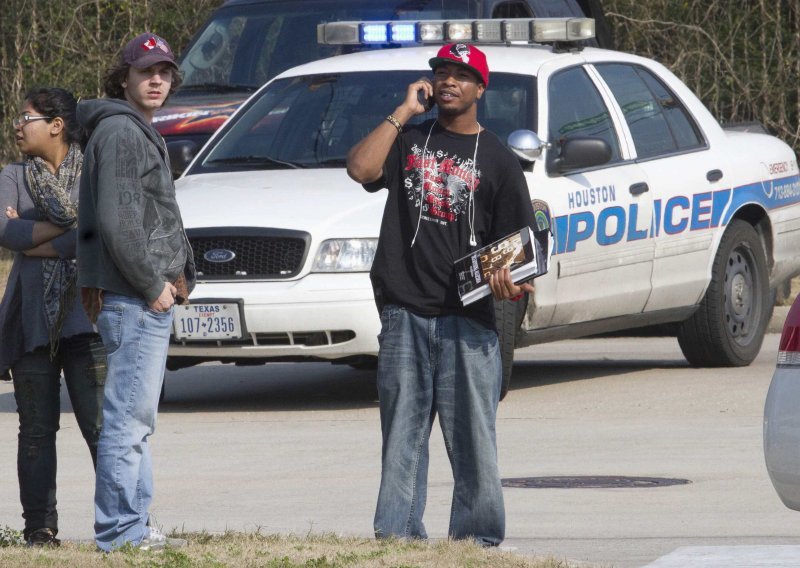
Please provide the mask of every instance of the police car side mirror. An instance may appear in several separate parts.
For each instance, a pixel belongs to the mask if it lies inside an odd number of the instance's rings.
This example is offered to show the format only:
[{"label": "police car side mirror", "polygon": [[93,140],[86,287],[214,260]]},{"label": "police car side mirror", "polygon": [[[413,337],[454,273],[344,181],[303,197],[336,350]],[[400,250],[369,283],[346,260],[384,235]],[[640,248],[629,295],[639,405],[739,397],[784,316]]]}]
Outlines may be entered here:
[{"label": "police car side mirror", "polygon": [[543,150],[549,146],[549,144],[542,142],[536,133],[532,131],[524,129],[520,129],[510,133],[507,139],[508,146],[517,157],[526,163],[531,163],[541,156]]},{"label": "police car side mirror", "polygon": [[611,160],[612,152],[609,145],[604,139],[588,137],[577,137],[566,139],[558,145],[560,151],[548,160],[548,171],[562,174],[569,171],[587,168],[604,164]]},{"label": "police car side mirror", "polygon": [[171,141],[166,144],[171,168],[174,178],[176,178],[183,174],[183,173],[198,152],[198,147],[195,142],[188,140],[179,140],[175,141]]}]

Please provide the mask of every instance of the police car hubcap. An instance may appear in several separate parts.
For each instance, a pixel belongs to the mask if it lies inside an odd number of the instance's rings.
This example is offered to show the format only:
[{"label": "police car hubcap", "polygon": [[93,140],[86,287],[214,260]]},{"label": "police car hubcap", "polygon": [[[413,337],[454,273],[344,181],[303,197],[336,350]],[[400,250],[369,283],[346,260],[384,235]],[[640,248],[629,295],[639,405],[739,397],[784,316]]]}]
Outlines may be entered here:
[{"label": "police car hubcap", "polygon": [[726,319],[729,331],[734,338],[742,339],[749,334],[750,324],[753,314],[753,288],[751,266],[746,255],[740,250],[734,250],[728,261],[726,273]]}]

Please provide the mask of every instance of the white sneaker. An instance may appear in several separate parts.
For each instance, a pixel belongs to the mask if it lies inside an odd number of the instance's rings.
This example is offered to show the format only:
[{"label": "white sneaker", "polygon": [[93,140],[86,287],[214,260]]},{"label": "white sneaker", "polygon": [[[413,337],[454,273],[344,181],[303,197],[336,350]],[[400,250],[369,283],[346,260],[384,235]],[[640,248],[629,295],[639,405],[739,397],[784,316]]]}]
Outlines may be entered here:
[{"label": "white sneaker", "polygon": [[178,538],[172,538],[164,536],[156,527],[149,527],[149,533],[148,537],[142,540],[137,547],[139,550],[148,551],[154,551],[163,550],[169,548],[181,548],[187,546],[187,540]]}]

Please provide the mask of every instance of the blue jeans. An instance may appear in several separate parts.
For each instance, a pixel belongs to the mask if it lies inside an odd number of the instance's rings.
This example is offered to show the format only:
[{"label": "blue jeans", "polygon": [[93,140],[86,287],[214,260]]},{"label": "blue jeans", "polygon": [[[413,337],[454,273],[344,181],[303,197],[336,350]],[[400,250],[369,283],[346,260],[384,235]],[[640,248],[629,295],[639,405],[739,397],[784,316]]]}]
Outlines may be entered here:
[{"label": "blue jeans", "polygon": [[108,368],[103,409],[104,426],[98,443],[95,496],[95,535],[97,546],[106,552],[129,542],[135,545],[148,536],[149,507],[153,493],[152,465],[148,437],[154,432],[159,398],[165,367],[173,314],[172,310],[162,313],[152,311],[143,299],[105,293],[97,324],[107,351]]},{"label": "blue jeans", "polygon": [[106,369],[105,349],[99,337],[93,333],[61,338],[55,357],[51,359],[49,345],[24,354],[12,367],[14,390],[20,424],[19,430],[17,464],[21,502],[25,521],[24,538],[28,538],[33,531],[48,527],[58,534],[58,521],[56,491],[57,459],[56,450],[56,433],[59,429],[60,413],[60,378],[63,370],[64,380],[79,428],[88,446],[93,462],[95,462],[97,445],[102,425],[102,406]]},{"label": "blue jeans", "polygon": [[423,317],[393,305],[387,305],[381,315],[382,330],[379,336],[378,387],[383,441],[381,482],[374,523],[376,537],[428,538],[422,519],[426,503],[430,435],[434,417],[438,415],[454,477],[454,486],[448,535],[455,539],[471,539],[482,545],[498,545],[504,539],[505,525],[504,504],[497,462],[495,425],[501,385],[501,365],[497,333],[466,317],[452,316]]}]

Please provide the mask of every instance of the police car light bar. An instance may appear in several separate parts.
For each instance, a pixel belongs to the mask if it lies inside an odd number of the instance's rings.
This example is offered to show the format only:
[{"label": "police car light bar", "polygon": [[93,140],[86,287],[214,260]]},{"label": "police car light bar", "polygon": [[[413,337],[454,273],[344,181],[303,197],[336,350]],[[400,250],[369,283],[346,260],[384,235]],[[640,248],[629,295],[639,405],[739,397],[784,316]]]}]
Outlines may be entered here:
[{"label": "police car light bar", "polygon": [[474,43],[505,43],[516,42],[539,43],[564,42],[583,40],[595,37],[595,21],[590,18],[521,18],[501,20],[453,20],[360,22],[356,21],[323,23],[317,26],[318,43],[329,45],[407,44],[424,44],[462,41]]}]

